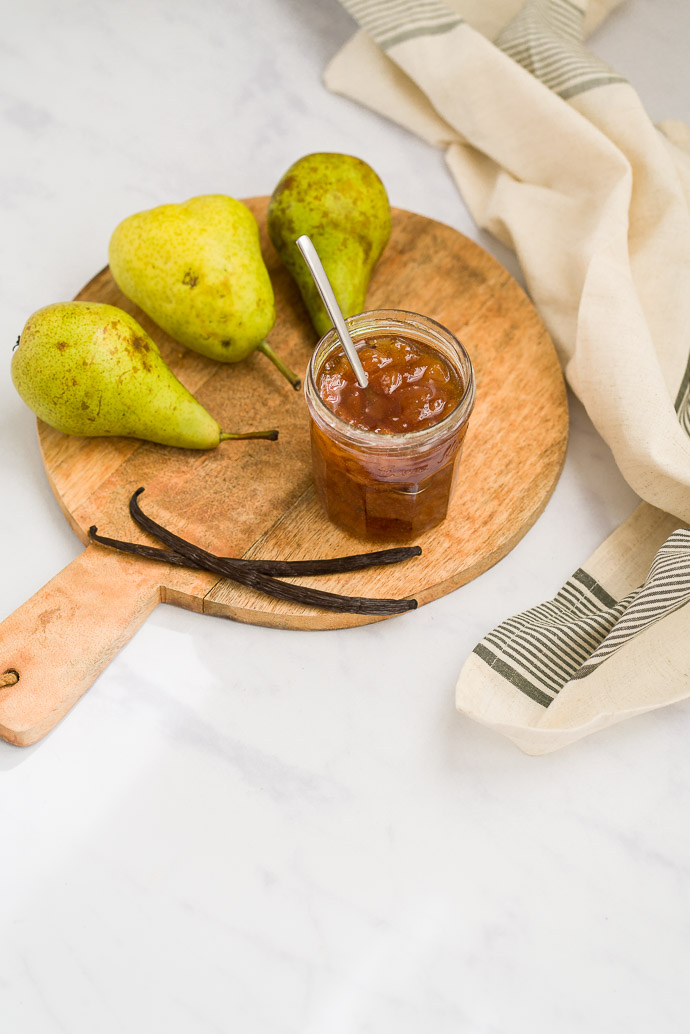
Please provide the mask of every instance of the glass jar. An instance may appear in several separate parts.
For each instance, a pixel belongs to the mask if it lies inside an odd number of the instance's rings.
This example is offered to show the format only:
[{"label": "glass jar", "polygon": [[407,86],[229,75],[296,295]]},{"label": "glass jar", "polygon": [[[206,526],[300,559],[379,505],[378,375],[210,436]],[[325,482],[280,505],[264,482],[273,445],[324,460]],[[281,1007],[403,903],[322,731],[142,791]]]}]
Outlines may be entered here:
[{"label": "glass jar", "polygon": [[421,430],[398,434],[375,432],[353,426],[331,411],[318,393],[319,375],[325,363],[341,346],[334,328],[317,344],[305,378],[305,393],[311,420],[311,440],[314,482],[329,519],[356,537],[406,541],[444,520],[455,485],[462,447],[475,399],[475,380],[470,358],[460,342],[444,327],[424,315],[398,310],[375,310],[351,317],[346,321],[355,345],[362,347],[368,338],[388,335],[410,339],[441,354],[457,374],[463,391],[455,409],[438,423]]}]

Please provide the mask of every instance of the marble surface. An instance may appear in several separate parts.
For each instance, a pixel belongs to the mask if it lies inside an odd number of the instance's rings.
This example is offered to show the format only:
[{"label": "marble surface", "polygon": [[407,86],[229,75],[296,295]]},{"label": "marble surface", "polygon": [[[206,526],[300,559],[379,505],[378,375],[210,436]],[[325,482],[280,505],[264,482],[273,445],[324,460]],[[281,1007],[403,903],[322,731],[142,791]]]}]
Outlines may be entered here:
[{"label": "marble surface", "polygon": [[[23,750],[0,742],[0,1027],[9,1034],[216,1034],[512,1034],[687,1031],[690,916],[687,747],[690,705],[679,705],[618,726],[554,755],[536,760],[455,713],[452,690],[461,664],[480,636],[506,615],[547,598],[636,504],[580,406],[573,401],[571,441],[564,473],[542,519],[509,556],[480,579],[416,613],[382,624],[336,633],[276,632],[160,606],[63,723],[41,743]],[[516,273],[512,257],[473,226],[437,151],[322,87],[321,70],[354,28],[336,0],[257,0],[253,3],[73,0],[6,2],[0,46],[2,263],[0,316],[6,359],[0,371],[2,618],[11,612],[81,551],[43,478],[33,418],[11,388],[8,356],[28,314],[45,303],[70,298],[104,263],[111,228],[132,211],[210,191],[245,196],[269,192],[288,164],[311,149],[358,153],[379,171],[395,204],[443,220],[478,240]],[[633,81],[653,118],[690,118],[687,58],[690,6],[683,0],[629,0],[594,37],[594,49]]]}]

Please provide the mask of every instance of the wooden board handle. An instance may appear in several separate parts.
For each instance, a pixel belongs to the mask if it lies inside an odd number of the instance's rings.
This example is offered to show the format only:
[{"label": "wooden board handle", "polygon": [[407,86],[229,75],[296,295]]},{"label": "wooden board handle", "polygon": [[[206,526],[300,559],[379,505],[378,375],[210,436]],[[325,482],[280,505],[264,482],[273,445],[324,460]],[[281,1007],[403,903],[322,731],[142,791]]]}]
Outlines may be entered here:
[{"label": "wooden board handle", "polygon": [[114,553],[95,544],[89,547],[0,625],[0,737],[16,745],[29,745],[49,731],[77,701],[161,600],[160,575],[154,563]]}]

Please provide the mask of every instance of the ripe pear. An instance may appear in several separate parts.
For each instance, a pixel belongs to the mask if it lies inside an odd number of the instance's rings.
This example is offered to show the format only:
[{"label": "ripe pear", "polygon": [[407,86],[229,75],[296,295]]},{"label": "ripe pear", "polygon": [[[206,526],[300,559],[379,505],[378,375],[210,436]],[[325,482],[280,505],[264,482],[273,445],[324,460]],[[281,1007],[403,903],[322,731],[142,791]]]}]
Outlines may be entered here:
[{"label": "ripe pear", "polygon": [[187,347],[222,363],[240,362],[257,348],[270,357],[296,388],[300,380],[280,362],[265,341],[276,320],[273,289],[261,254],[258,226],[252,213],[244,204],[226,195],[205,195],[177,204],[167,204],[129,216],[116,227],[109,244],[109,262],[112,275],[121,290],[157,323],[166,333]]},{"label": "ripe pear", "polygon": [[256,432],[245,435],[226,435],[215,420],[173,374],[164,361],[156,344],[131,315],[116,307],[102,303],[79,301],[49,305],[37,311],[27,320],[12,358],[11,373],[17,392],[38,417],[61,432],[83,436],[126,436],[189,449],[212,449],[228,437],[277,437],[277,432]]},{"label": "ripe pear", "polygon": [[286,171],[273,192],[268,209],[268,228],[271,239],[281,259],[297,283],[317,334],[322,337],[332,325],[310,273],[294,243],[303,233],[310,237],[322,262],[340,307],[346,317],[365,310],[366,296],[372,272],[389,239],[391,231],[391,211],[386,191],[379,177],[367,163],[355,157],[337,153],[314,153],[299,159]]}]

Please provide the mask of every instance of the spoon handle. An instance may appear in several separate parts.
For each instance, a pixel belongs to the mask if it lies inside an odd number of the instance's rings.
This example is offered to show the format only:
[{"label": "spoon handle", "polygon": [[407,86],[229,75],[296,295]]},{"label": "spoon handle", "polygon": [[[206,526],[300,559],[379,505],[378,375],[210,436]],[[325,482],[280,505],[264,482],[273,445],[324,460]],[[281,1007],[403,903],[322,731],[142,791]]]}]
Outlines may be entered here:
[{"label": "spoon handle", "polygon": [[368,377],[363,367],[330,283],[318,254],[310,238],[306,235],[302,235],[295,242],[301,253],[310,271],[325,307],[337,332],[344,350],[356,376],[358,383],[362,388],[366,388],[368,384]]}]

